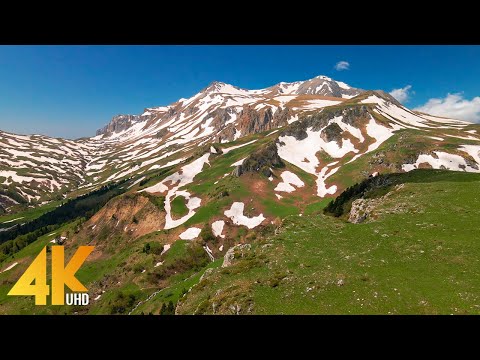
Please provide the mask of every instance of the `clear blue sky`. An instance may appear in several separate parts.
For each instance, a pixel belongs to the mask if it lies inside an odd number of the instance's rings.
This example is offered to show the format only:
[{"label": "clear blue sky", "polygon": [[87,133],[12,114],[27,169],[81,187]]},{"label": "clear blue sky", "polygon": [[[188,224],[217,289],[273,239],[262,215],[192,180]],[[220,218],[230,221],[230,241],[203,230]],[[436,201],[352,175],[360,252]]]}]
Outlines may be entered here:
[{"label": "clear blue sky", "polygon": [[[405,105],[412,107],[423,105],[431,98],[444,98],[449,93],[463,93],[465,100],[480,96],[480,46],[0,46],[0,129],[18,133],[36,133],[73,138],[94,135],[96,129],[104,125],[116,114],[139,114],[146,107],[166,105],[182,97],[190,97],[214,80],[226,82],[240,87],[252,89],[266,87],[282,81],[290,82],[325,75],[363,89],[383,89],[387,91],[412,85],[410,99]],[[348,70],[338,71],[333,67],[340,61],[347,61],[350,65]]]}]

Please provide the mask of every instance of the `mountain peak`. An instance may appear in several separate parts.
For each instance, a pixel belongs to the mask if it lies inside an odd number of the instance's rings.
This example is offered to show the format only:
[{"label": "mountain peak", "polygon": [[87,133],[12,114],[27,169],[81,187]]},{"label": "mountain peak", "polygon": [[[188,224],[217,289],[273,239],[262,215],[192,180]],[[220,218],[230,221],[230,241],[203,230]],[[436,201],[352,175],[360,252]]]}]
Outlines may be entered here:
[{"label": "mountain peak", "polygon": [[331,78],[323,75],[318,75],[320,76],[316,76],[315,79],[321,79],[329,81],[336,81]]},{"label": "mountain peak", "polygon": [[225,85],[229,85],[225,83],[220,81],[215,80],[210,83],[208,87],[220,87]]},{"label": "mountain peak", "polygon": [[330,97],[347,98],[351,98],[365,91],[361,89],[354,88],[343,82],[335,80],[325,75],[319,75],[313,78],[303,81],[298,81],[289,83],[281,82],[269,89],[275,93],[286,95],[317,95]]},{"label": "mountain peak", "polygon": [[202,93],[210,94],[213,93],[222,93],[231,95],[242,94],[248,92],[248,91],[240,88],[233,85],[229,84],[219,81],[212,81],[203,91],[202,89]]}]

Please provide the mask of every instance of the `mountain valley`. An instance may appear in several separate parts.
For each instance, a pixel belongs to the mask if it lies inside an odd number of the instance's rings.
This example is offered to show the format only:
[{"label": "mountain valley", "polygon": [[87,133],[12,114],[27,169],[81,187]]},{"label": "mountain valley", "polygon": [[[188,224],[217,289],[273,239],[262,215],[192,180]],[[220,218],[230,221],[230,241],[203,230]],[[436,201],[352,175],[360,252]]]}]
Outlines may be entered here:
[{"label": "mountain valley", "polygon": [[[18,313],[57,314],[231,314],[424,313],[428,314],[479,313],[477,257],[476,230],[480,208],[480,125],[412,111],[384,91],[358,89],[322,75],[310,80],[278,84],[261,90],[247,90],[216,81],[189,99],[181,99],[167,106],[146,108],[140,115],[117,115],[93,137],[73,140],[0,132],[0,314]],[[68,258],[81,245],[95,245],[95,249],[77,275],[89,290],[91,302],[87,307],[50,306],[34,307],[32,299],[5,296],[9,289],[42,248],[55,245],[61,237]]]}]

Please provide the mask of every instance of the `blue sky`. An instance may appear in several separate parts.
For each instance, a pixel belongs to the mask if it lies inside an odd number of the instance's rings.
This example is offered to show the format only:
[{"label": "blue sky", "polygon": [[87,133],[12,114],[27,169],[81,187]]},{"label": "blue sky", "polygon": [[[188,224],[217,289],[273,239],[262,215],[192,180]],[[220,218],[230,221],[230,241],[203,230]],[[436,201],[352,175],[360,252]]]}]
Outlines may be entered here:
[{"label": "blue sky", "polygon": [[[479,122],[480,97],[480,46],[258,46],[0,46],[0,130],[20,133],[34,133],[73,138],[92,135],[116,114],[139,114],[146,107],[166,105],[182,97],[190,97],[215,80],[250,89],[263,88],[277,83],[309,79],[318,75],[326,75],[358,88],[391,90],[412,86],[395,94],[408,97],[404,102],[408,107],[468,117]],[[336,70],[335,65],[342,61],[349,63],[342,66],[344,70]],[[458,112],[458,108],[467,110]]]}]

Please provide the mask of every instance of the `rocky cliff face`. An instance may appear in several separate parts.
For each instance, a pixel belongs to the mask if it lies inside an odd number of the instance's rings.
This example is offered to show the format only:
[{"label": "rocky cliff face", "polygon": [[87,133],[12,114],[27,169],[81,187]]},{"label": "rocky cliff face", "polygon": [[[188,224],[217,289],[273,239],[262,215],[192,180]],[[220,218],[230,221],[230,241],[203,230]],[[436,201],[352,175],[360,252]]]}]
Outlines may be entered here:
[{"label": "rocky cliff face", "polygon": [[329,124],[330,120],[341,116],[343,122],[354,127],[359,128],[369,116],[368,108],[364,105],[353,105],[347,108],[336,108],[314,113],[316,114],[301,117],[300,120],[290,126],[280,134],[283,136],[293,136],[298,140],[302,140],[306,138],[307,134],[306,130],[309,129],[316,131],[323,129],[321,136],[327,142],[332,140],[339,141],[341,138],[342,130],[339,125],[335,123]]},{"label": "rocky cliff face", "polygon": [[236,167],[233,173],[236,176],[241,176],[242,174],[259,172],[268,177],[272,175],[271,168],[280,168],[286,166],[278,154],[278,150],[275,143],[270,143],[270,144],[256,151],[244,160],[242,164]]},{"label": "rocky cliff face", "polygon": [[333,123],[329,125],[321,132],[320,136],[325,142],[329,142],[333,141],[337,142],[338,145],[341,146],[342,140],[342,133],[343,131],[340,126],[336,123]]},{"label": "rocky cliff face", "polygon": [[[215,112],[215,117],[211,124],[215,128],[218,133],[216,140],[218,142],[227,142],[235,140],[239,136],[246,136],[257,133],[272,130],[283,126],[288,125],[288,120],[293,116],[293,112],[289,107],[280,108],[273,112],[271,108],[256,109],[246,104],[241,111],[237,114],[230,108]],[[237,127],[232,123],[226,124],[233,117],[237,117]]]},{"label": "rocky cliff face", "polygon": [[271,108],[261,110],[257,111],[246,105],[240,114],[239,119],[239,124],[240,130],[242,134],[248,134],[270,130],[271,126],[271,121],[273,117],[272,113]]},{"label": "rocky cliff face", "polygon": [[111,121],[104,127],[96,131],[96,135],[104,135],[109,136],[115,133],[121,132],[128,129],[134,124],[140,121],[149,121],[149,115],[118,115],[113,117]]}]

